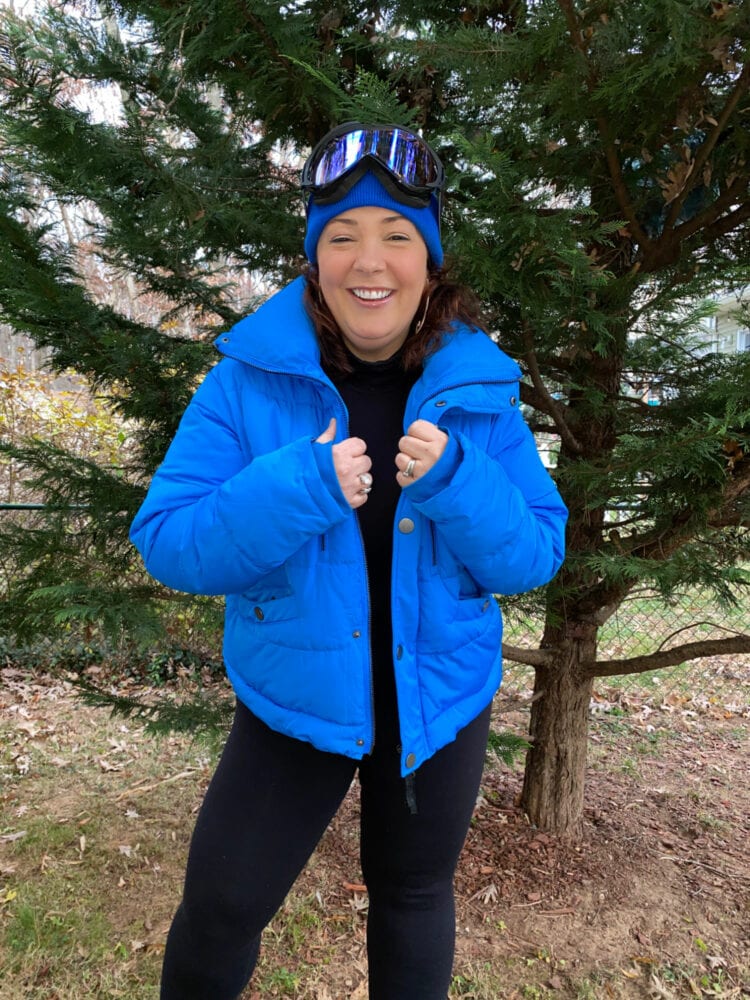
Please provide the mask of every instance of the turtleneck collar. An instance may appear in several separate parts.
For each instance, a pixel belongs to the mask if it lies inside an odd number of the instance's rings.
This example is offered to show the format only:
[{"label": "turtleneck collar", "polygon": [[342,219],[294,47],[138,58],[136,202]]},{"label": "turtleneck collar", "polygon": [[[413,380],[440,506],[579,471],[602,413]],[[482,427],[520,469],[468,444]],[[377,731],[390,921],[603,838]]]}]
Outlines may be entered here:
[{"label": "turtleneck collar", "polygon": [[399,349],[395,354],[385,360],[367,361],[357,357],[346,347],[347,358],[352,368],[350,373],[339,375],[334,378],[334,382],[339,385],[346,383],[351,388],[361,391],[386,391],[390,388],[396,389],[406,384],[413,384],[420,372],[405,372],[402,363],[403,348]]}]

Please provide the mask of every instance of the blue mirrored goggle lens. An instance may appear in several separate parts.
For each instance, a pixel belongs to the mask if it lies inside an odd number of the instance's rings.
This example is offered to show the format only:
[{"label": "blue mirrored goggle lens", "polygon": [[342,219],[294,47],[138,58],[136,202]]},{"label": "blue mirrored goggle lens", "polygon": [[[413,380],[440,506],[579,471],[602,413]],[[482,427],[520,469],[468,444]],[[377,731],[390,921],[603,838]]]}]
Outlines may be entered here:
[{"label": "blue mirrored goggle lens", "polygon": [[402,182],[416,187],[428,187],[439,182],[440,174],[437,164],[429,149],[417,137],[396,129],[362,129],[349,132],[332,140],[319,154],[313,173],[313,184],[322,187],[335,181],[369,154],[380,162],[396,177]]}]

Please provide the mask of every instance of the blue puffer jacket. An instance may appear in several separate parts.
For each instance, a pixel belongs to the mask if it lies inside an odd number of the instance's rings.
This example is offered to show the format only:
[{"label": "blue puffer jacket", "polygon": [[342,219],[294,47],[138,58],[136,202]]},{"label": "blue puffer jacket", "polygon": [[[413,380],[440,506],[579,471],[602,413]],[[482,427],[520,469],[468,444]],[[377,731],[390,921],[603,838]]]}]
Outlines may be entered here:
[{"label": "blue puffer jacket", "polygon": [[[333,466],[332,447],[315,441],[335,415],[338,441],[348,436],[346,409],[336,389],[322,371],[314,331],[302,303],[303,279],[297,279],[216,341],[224,359],[210,371],[191,402],[130,532],[151,574],[170,587],[189,592],[227,595],[224,646],[226,669],[239,699],[271,727],[324,750],[359,758],[370,751],[375,737],[372,708],[368,594],[363,547],[357,519],[342,493]],[[522,592],[546,583],[563,562],[566,510],[539,457],[519,409],[519,368],[483,334],[459,328],[427,362],[408,399],[404,427],[419,417],[438,423],[457,441],[460,460],[446,485],[429,488],[439,465],[402,492],[395,519],[392,585],[393,648],[402,741],[402,774],[412,772],[478,714],[491,699],[501,681],[501,615],[493,595]]]}]

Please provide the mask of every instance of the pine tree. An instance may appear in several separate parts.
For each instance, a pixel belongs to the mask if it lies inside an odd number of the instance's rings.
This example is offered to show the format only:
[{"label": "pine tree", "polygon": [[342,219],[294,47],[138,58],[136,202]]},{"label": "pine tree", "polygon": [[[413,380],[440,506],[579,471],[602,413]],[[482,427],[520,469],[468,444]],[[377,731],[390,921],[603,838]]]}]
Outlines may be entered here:
[{"label": "pine tree", "polygon": [[[500,343],[526,369],[522,395],[532,426],[560,443],[556,475],[571,512],[566,565],[552,586],[534,596],[545,617],[544,638],[535,652],[508,647],[505,655],[535,667],[536,682],[523,798],[533,823],[573,836],[581,829],[588,709],[594,677],[645,670],[708,654],[750,651],[750,626],[743,633],[613,663],[598,656],[598,631],[636,587],[652,586],[666,599],[699,582],[725,602],[742,602],[750,579],[750,357],[720,357],[697,349],[693,335],[711,294],[750,283],[750,9],[720,0],[498,0],[360,3],[296,0],[288,5],[136,1],[50,10],[32,19],[2,14],[0,122],[0,317],[51,349],[54,366],[81,371],[137,432],[137,445],[114,471],[45,443],[5,451],[23,464],[51,508],[32,532],[3,534],[28,569],[8,584],[2,630],[47,630],[77,614],[115,630],[152,623],[164,593],[134,568],[125,530],[197,380],[213,359],[208,342],[253,306],[257,295],[297,273],[304,211],[296,185],[300,157],[329,126],[345,119],[391,120],[423,128],[446,162],[450,186],[444,240],[458,275],[479,292]],[[123,308],[105,290],[126,281],[138,292],[139,309]],[[661,406],[646,406],[643,386],[661,387]]]}]

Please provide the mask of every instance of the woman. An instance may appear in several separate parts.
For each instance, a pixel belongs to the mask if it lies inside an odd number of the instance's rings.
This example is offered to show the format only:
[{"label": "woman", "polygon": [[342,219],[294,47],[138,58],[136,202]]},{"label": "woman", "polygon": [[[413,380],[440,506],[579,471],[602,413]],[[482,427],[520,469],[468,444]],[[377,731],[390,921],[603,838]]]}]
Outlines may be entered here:
[{"label": "woman", "polygon": [[450,985],[455,931],[453,876],[478,792],[486,747],[491,700],[501,680],[501,616],[493,595],[522,592],[548,582],[562,563],[566,512],[519,412],[519,370],[479,328],[472,297],[445,277],[439,232],[444,175],[438,157],[420,137],[402,128],[348,124],[325,136],[306,164],[301,182],[309,198],[306,239],[307,272],[216,341],[223,360],[208,375],[192,401],[131,531],[149,571],[166,585],[191,592],[226,595],[224,658],[238,700],[234,724],[199,815],[190,849],[184,893],[167,941],[161,995],[166,1000],[231,1000],[241,993],[257,961],[261,930],[275,914],[358,773],[361,789],[361,863],[369,898],[367,938],[371,1000],[444,1000]]}]

